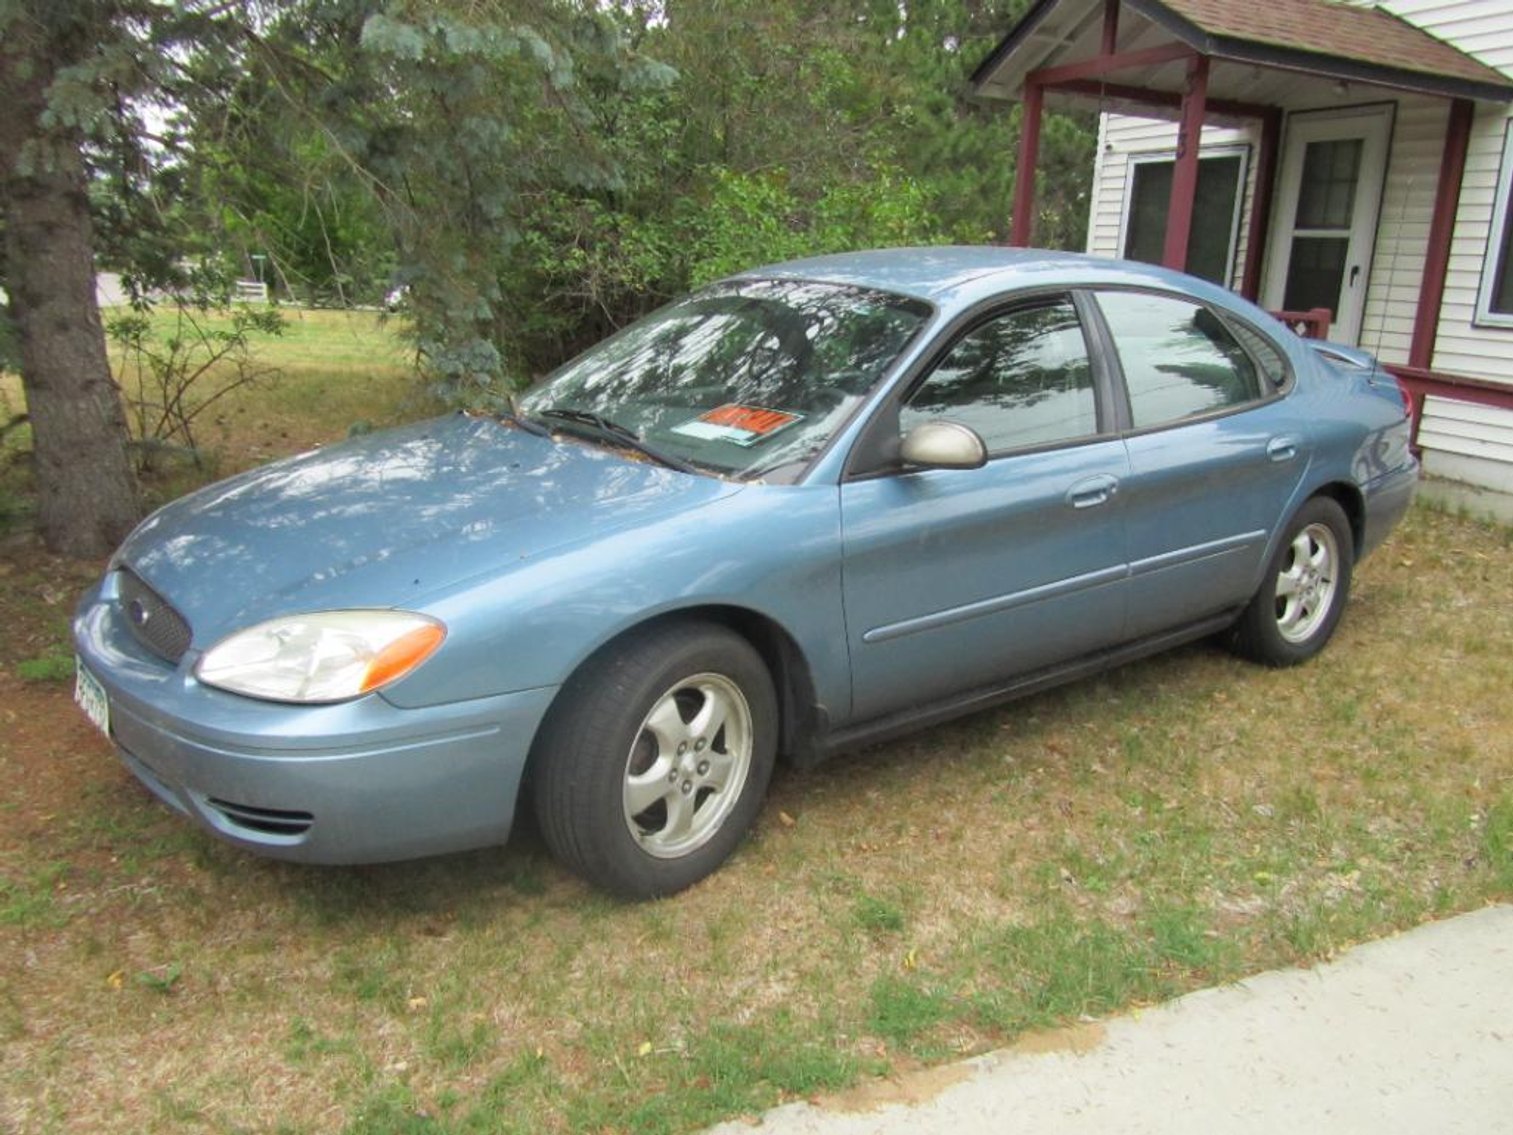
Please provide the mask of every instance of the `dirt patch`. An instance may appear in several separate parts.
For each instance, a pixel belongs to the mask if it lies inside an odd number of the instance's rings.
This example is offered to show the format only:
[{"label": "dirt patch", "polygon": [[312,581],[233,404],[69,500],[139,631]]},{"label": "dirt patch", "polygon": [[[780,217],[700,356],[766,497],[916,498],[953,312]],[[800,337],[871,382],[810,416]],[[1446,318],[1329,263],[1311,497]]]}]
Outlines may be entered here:
[{"label": "dirt patch", "polygon": [[6,797],[14,815],[0,830],[0,854],[21,849],[43,838],[83,795],[99,788],[102,779],[116,781],[128,791],[135,782],[120,768],[109,743],[93,729],[73,705],[71,684],[58,681],[23,681],[8,673],[0,673],[0,718],[4,723],[5,743],[0,748],[0,772],[15,788]]},{"label": "dirt patch", "polygon": [[[11,818],[0,829],[0,854],[18,850],[40,839],[87,792],[99,787],[102,769],[112,778],[118,768],[111,745],[91,727],[72,704],[72,681],[66,676],[72,655],[67,625],[79,595],[104,567],[47,555],[30,534],[0,543],[0,732],[0,771],[9,786],[3,804]],[[124,786],[130,779],[121,769],[119,777]]]},{"label": "dirt patch", "polygon": [[1077,1055],[1085,1055],[1101,1047],[1106,1038],[1106,1026],[1095,1022],[1085,1022],[1064,1028],[1032,1032],[1022,1036],[1011,1046],[1009,1051],[1025,1055],[1042,1055],[1058,1053]]},{"label": "dirt patch", "polygon": [[886,1078],[870,1081],[847,1091],[819,1098],[814,1103],[824,1110],[847,1113],[865,1113],[896,1105],[916,1106],[933,1099],[951,1087],[972,1078],[974,1069],[970,1064],[958,1063],[944,1066],[913,1068]]}]

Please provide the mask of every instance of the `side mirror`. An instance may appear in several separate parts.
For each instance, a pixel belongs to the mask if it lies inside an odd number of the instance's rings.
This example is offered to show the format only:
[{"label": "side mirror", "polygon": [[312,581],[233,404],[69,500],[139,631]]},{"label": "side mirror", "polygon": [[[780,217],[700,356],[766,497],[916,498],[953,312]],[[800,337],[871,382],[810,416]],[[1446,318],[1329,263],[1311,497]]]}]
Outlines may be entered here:
[{"label": "side mirror", "polygon": [[987,460],[987,449],[983,440],[972,428],[943,418],[922,423],[911,430],[902,438],[899,455],[907,465],[925,468],[972,469],[983,467]]}]

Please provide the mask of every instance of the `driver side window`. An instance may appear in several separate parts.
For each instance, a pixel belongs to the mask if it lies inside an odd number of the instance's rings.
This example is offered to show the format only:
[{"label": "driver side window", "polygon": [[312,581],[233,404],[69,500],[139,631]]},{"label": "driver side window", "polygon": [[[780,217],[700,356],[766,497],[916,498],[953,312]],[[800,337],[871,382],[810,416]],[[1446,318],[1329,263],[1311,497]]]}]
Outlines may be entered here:
[{"label": "driver side window", "polygon": [[946,418],[970,427],[982,437],[990,454],[1089,437],[1097,433],[1096,395],[1088,353],[1076,311],[1069,298],[1059,297],[1048,302],[1015,309],[983,323],[962,337],[902,407],[900,425],[905,432],[929,419]]}]

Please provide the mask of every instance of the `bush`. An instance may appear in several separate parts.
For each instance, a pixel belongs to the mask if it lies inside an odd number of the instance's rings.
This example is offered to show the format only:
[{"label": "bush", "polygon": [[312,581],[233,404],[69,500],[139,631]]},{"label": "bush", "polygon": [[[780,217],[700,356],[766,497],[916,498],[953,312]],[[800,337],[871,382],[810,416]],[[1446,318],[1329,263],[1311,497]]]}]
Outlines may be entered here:
[{"label": "bush", "polygon": [[106,331],[121,357],[115,377],[133,423],[139,472],[149,470],[165,455],[183,454],[199,468],[203,461],[193,433],[194,422],[204,411],[233,390],[277,378],[277,369],[258,363],[253,345],[256,335],[281,335],[285,322],[278,309],[210,304],[205,301],[175,300],[166,316],[155,317],[144,307],[107,319]]}]

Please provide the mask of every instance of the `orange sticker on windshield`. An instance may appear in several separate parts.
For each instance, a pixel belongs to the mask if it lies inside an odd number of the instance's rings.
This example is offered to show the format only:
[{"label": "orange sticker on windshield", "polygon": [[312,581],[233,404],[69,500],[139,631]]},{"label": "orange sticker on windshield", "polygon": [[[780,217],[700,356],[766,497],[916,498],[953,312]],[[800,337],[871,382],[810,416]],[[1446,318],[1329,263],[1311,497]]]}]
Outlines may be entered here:
[{"label": "orange sticker on windshield", "polygon": [[801,415],[759,407],[728,403],[703,413],[699,417],[674,428],[674,432],[707,440],[722,440],[745,446],[755,444],[800,419]]}]

